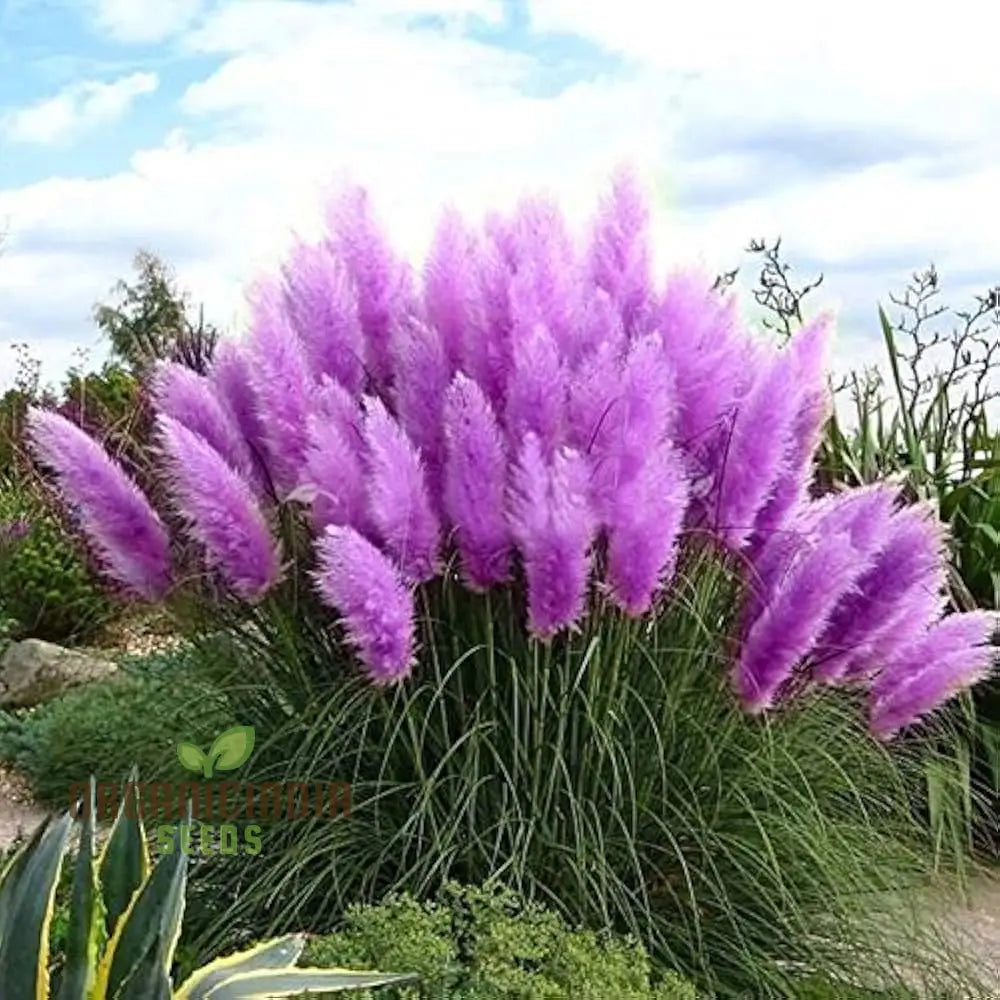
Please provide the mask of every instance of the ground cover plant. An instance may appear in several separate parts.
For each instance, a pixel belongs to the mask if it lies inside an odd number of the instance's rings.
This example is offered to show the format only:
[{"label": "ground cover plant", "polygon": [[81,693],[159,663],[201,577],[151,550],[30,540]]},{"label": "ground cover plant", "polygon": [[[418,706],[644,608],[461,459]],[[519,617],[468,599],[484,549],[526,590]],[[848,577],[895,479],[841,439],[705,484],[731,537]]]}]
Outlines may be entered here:
[{"label": "ground cover plant", "polygon": [[209,741],[233,722],[225,698],[206,682],[203,671],[190,652],[182,649],[144,657],[122,657],[116,677],[67,691],[64,695],[32,710],[0,714],[0,758],[26,777],[39,800],[52,807],[67,808],[75,787],[91,773],[98,782],[118,783],[135,765],[148,780],[173,780],[184,776],[177,759],[176,746],[179,739]]},{"label": "ground cover plant", "polygon": [[[295,246],[281,274],[253,290],[254,320],[246,341],[220,344],[205,375],[169,360],[152,371],[155,440],[148,497],[95,441],[55,413],[32,410],[30,436],[112,579],[145,600],[170,602],[191,628],[238,721],[258,728],[255,778],[352,781],[351,817],[274,825],[254,865],[204,866],[205,886],[226,880],[227,913],[202,929],[207,946],[236,931],[255,935],[290,920],[332,925],[345,907],[399,889],[427,897],[448,877],[475,884],[495,875],[571,920],[633,932],[656,960],[722,995],[789,995],[802,971],[830,971],[868,959],[891,971],[910,945],[871,931],[872,894],[922,873],[910,803],[911,762],[881,745],[992,671],[994,617],[977,611],[945,615],[946,538],[930,506],[906,504],[895,485],[878,483],[814,500],[808,487],[830,405],[824,362],[831,323],[821,316],[783,345],[752,335],[702,275],[678,270],[663,287],[651,279],[647,208],[633,182],[620,176],[584,242],[574,241],[553,203],[532,197],[477,229],[446,212],[419,282],[378,231],[365,193],[351,188],[333,203],[325,240]],[[924,954],[928,975],[949,974]]]},{"label": "ground cover plant", "polygon": [[649,958],[636,942],[569,927],[551,911],[539,905],[526,904],[513,893],[497,888],[481,889],[448,884],[437,899],[421,902],[408,895],[393,896],[374,906],[352,906],[339,932],[310,941],[303,960],[314,966],[407,968],[420,973],[420,985],[382,991],[386,1000],[603,1000],[612,996],[621,1000],[698,1000],[693,986],[671,973],[655,984]]}]

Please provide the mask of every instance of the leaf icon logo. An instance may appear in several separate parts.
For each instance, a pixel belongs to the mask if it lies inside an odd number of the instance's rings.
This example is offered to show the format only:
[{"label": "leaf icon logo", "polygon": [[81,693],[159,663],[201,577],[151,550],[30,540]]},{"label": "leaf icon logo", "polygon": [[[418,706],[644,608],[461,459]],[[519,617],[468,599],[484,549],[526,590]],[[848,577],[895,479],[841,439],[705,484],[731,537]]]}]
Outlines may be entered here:
[{"label": "leaf icon logo", "polygon": [[214,770],[228,771],[234,770],[246,762],[253,750],[255,739],[255,732],[253,726],[235,726],[225,731],[216,738],[207,754],[194,744],[182,741],[178,746],[178,759],[186,769],[202,773],[206,779],[212,778]]}]

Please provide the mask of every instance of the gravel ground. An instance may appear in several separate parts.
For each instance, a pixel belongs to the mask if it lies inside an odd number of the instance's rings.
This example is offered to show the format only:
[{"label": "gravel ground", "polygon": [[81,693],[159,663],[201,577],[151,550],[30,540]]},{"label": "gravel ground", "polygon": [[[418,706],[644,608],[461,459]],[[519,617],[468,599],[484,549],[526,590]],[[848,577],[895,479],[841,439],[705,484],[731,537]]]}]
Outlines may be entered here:
[{"label": "gravel ground", "polygon": [[24,780],[0,764],[0,851],[4,850],[21,835],[29,835],[47,814],[32,799],[31,794]]}]

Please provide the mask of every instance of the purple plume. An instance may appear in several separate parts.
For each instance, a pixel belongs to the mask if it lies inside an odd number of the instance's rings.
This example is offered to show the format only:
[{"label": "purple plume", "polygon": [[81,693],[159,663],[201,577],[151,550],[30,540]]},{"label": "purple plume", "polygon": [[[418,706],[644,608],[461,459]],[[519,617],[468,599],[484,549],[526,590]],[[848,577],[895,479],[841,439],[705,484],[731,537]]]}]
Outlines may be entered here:
[{"label": "purple plume", "polygon": [[402,428],[377,398],[371,397],[366,401],[365,428],[369,513],[373,524],[388,552],[395,558],[407,580],[416,584],[430,579],[439,572],[438,555],[440,524],[432,507],[420,455]]},{"label": "purple plume", "polygon": [[859,579],[856,591],[844,598],[834,615],[815,652],[817,679],[829,682],[858,679],[878,669],[886,656],[892,656],[899,643],[908,644],[925,631],[940,615],[945,578],[946,552],[942,528],[933,510],[923,504],[905,509],[888,520],[883,544],[870,569]]},{"label": "purple plume", "polygon": [[650,451],[635,477],[612,497],[608,514],[608,561],[607,580],[613,600],[629,614],[640,615],[648,611],[660,586],[671,577],[675,565],[677,544],[688,502],[688,484],[681,457],[668,442],[662,442]]},{"label": "purple plume", "polygon": [[802,552],[787,570],[783,581],[750,627],[742,644],[737,665],[736,684],[739,695],[747,709],[756,713],[771,707],[783,687],[793,676],[796,669],[818,640],[840,598],[849,591],[865,566],[857,551],[851,544],[849,531],[820,534],[816,543]]},{"label": "purple plume", "polygon": [[404,680],[411,672],[414,661],[415,632],[414,623],[415,612],[412,592],[403,582],[393,564],[380,550],[350,527],[329,527],[317,542],[318,569],[313,573],[317,588],[324,601],[340,613],[349,641],[357,650],[370,680],[380,686]]},{"label": "purple plume", "polygon": [[557,447],[562,438],[565,406],[566,375],[556,343],[544,326],[539,325],[520,334],[515,349],[514,366],[509,379],[505,418],[505,423],[509,440],[514,447],[529,433],[536,435],[548,453]]},{"label": "purple plume", "polygon": [[298,485],[308,446],[307,420],[311,411],[314,382],[302,344],[281,309],[280,295],[276,287],[264,285],[258,289],[251,343],[250,377],[260,421],[265,462],[279,495],[283,498]]},{"label": "purple plume", "polygon": [[480,261],[475,238],[457,211],[449,210],[444,213],[438,226],[424,270],[424,301],[427,318],[439,333],[452,371],[467,366],[470,359],[478,356],[485,344],[485,317],[479,284]]},{"label": "purple plume", "polygon": [[444,483],[446,512],[455,529],[465,578],[471,589],[482,590],[508,579],[511,542],[505,511],[507,461],[500,429],[489,402],[478,385],[466,376],[457,374],[445,398],[444,423],[446,458]]},{"label": "purple plume", "polygon": [[438,502],[440,495],[440,481],[443,459],[442,403],[453,374],[439,332],[434,328],[415,320],[409,320],[395,329],[392,348],[396,374],[393,399],[399,420],[411,441],[419,448],[433,502]]},{"label": "purple plume", "polygon": [[792,423],[784,457],[784,465],[774,486],[773,492],[756,519],[753,547],[758,547],[766,537],[782,527],[797,505],[808,498],[808,489],[812,475],[812,461],[831,411],[831,397],[826,378],[832,322],[831,317],[824,315],[815,320],[794,336],[787,348],[794,375],[797,397],[797,412]]},{"label": "purple plume", "polygon": [[998,622],[996,613],[979,611],[949,615],[928,631],[924,637],[907,650],[877,678],[872,688],[870,706],[870,726],[873,733],[882,738],[887,738],[939,707],[955,694],[990,675],[996,662],[996,647],[989,644]]},{"label": "purple plume", "polygon": [[631,171],[620,170],[614,178],[610,196],[604,200],[592,234],[589,250],[589,274],[594,283],[608,294],[619,312],[627,332],[631,336],[639,332],[655,300],[652,288],[650,233],[650,213],[638,179]]},{"label": "purple plume", "polygon": [[722,449],[713,471],[713,481],[707,504],[708,521],[724,545],[735,550],[741,549],[752,535],[757,515],[772,495],[776,480],[785,469],[783,462],[796,414],[797,403],[795,366],[787,351],[770,357],[761,367],[747,394],[739,401]]},{"label": "purple plume", "polygon": [[343,261],[357,289],[359,318],[367,346],[366,366],[380,390],[391,384],[392,368],[390,345],[393,324],[404,320],[414,308],[414,292],[409,268],[390,247],[372,210],[368,194],[362,187],[346,188],[331,205],[329,212],[330,246],[339,259]]},{"label": "purple plume", "polygon": [[674,376],[657,335],[649,335],[636,340],[621,364],[614,363],[612,346],[608,345],[591,359],[572,382],[570,409],[571,439],[589,458],[592,469],[590,492],[598,516],[610,524],[608,513],[619,493],[630,485],[649,456],[667,436],[675,419]]},{"label": "purple plume", "polygon": [[27,415],[28,440],[36,457],[54,470],[62,497],[78,511],[82,529],[95,550],[104,572],[134,594],[148,600],[157,600],[165,595],[170,584],[171,563],[168,534],[160,518],[137,485],[97,442],[68,420],[51,412],[30,408]]},{"label": "purple plume", "polygon": [[529,331],[542,324],[548,329],[561,354],[567,357],[572,356],[578,335],[580,294],[583,276],[562,214],[558,206],[547,198],[523,198],[518,206],[513,223],[513,250],[516,260],[515,271],[510,284],[510,300],[511,316],[514,327]]},{"label": "purple plume", "polygon": [[723,429],[723,420],[742,393],[747,375],[754,372],[748,349],[748,340],[738,332],[735,298],[723,299],[710,289],[711,280],[698,271],[682,271],[673,275],[667,284],[659,312],[658,327],[667,356],[677,376],[679,415],[677,434],[680,446],[697,458]]},{"label": "purple plume", "polygon": [[528,589],[529,627],[534,635],[544,639],[573,624],[583,614],[590,564],[589,548],[596,531],[596,521],[587,501],[587,463],[578,453],[561,448],[549,462],[538,438],[529,433],[524,442],[513,475],[510,493],[510,525],[521,552]]},{"label": "purple plume", "polygon": [[241,433],[232,415],[221,401],[215,387],[209,379],[180,364],[168,361],[162,361],[157,364],[152,383],[152,393],[155,406],[158,411],[172,418],[203,438],[237,471],[249,478],[255,474],[255,463],[246,440]]},{"label": "purple plume", "polygon": [[209,568],[215,569],[236,594],[247,601],[258,601],[278,580],[280,573],[280,550],[270,533],[267,522],[246,480],[236,471],[202,438],[174,419],[161,414],[157,417],[156,426],[177,511],[187,521],[192,536],[204,547]]},{"label": "purple plume", "polygon": [[263,430],[250,377],[251,361],[246,346],[224,339],[216,348],[207,377],[213,389],[229,413],[243,437],[255,453],[263,453]]},{"label": "purple plume", "polygon": [[338,259],[326,244],[312,245],[297,243],[284,270],[284,310],[303,345],[311,365],[314,377],[318,379],[324,375],[334,379],[355,396],[361,392],[365,379],[364,359],[365,346],[359,317],[357,289],[342,260]]}]

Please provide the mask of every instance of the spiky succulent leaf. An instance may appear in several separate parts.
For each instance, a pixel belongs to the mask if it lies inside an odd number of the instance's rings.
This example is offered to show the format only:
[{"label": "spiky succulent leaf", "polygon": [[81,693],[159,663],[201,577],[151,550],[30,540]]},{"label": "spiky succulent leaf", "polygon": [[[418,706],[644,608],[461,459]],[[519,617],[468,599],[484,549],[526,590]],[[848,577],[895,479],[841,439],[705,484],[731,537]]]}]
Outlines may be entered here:
[{"label": "spiky succulent leaf", "polygon": [[24,1000],[48,1000],[49,980],[48,970],[49,932],[57,883],[72,824],[72,817],[68,814],[48,823],[39,839],[33,842],[17,872],[9,905],[10,909],[0,950],[0,996]]},{"label": "spiky succulent leaf", "polygon": [[138,790],[137,773],[134,769],[123,791],[118,812],[110,834],[98,864],[99,879],[106,916],[107,933],[113,936],[120,918],[149,874],[149,860],[145,844],[145,834],[141,816],[141,804]]},{"label": "spiky succulent leaf", "polygon": [[82,803],[83,821],[75,866],[70,907],[65,959],[58,1000],[87,1000],[93,983],[100,943],[103,912],[95,861],[95,782],[91,777],[86,800]]}]

